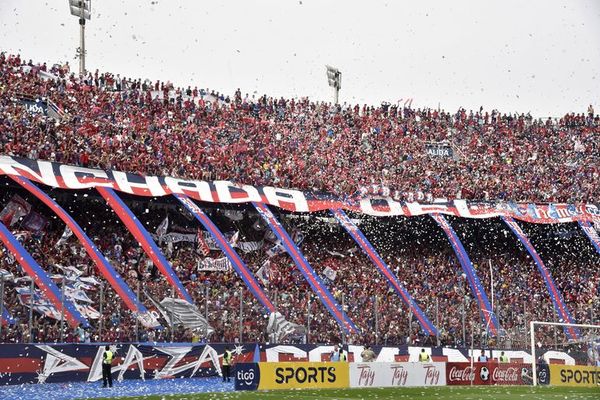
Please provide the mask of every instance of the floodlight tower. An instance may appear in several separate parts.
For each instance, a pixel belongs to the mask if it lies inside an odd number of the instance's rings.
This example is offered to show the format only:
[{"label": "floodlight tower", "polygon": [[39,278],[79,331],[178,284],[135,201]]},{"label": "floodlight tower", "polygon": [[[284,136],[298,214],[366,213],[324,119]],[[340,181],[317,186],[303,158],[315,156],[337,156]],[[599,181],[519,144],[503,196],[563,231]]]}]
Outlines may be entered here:
[{"label": "floodlight tower", "polygon": [[328,82],[329,86],[334,89],[334,103],[337,105],[339,102],[339,91],[341,88],[341,77],[342,75],[340,71],[336,68],[326,65]]},{"label": "floodlight tower", "polygon": [[91,19],[91,0],[69,0],[69,3],[71,15],[75,16],[79,18],[80,32],[80,46],[77,50],[77,55],[79,58],[79,75],[85,75],[85,58],[86,54],[85,45],[85,21]]}]

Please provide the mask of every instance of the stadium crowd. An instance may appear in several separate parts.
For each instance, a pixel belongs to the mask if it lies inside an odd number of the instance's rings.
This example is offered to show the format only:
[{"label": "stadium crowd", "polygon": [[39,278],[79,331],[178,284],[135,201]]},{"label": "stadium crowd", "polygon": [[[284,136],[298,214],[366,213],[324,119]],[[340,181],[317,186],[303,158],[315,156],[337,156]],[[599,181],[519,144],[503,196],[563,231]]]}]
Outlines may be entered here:
[{"label": "stadium crowd", "polygon": [[[268,254],[275,242],[270,241],[267,227],[256,227],[257,214],[247,209],[242,220],[232,222],[216,210],[208,211],[222,231],[238,230],[241,238],[263,244],[256,251],[238,252],[258,278],[258,269],[267,263],[269,271],[258,280],[271,300],[286,319],[305,328],[306,336],[289,340],[317,343],[351,343],[436,345],[469,345],[472,330],[476,344],[521,348],[528,344],[527,324],[531,319],[557,321],[548,292],[531,259],[510,234],[490,243],[478,235],[465,239],[483,286],[491,298],[490,263],[493,270],[495,308],[502,330],[497,338],[488,337],[479,310],[459,264],[442,232],[426,217],[398,221],[366,218],[360,226],[440,333],[439,338],[424,335],[416,319],[368,258],[335,222],[318,217],[300,221],[292,216],[281,217],[287,230],[305,230],[305,238],[298,246],[361,333],[345,336],[286,253]],[[102,292],[96,287],[87,292],[95,309],[102,312],[102,323],[96,319],[90,320],[92,327],[86,330],[65,328],[63,341],[199,341],[234,342],[240,340],[240,300],[242,304],[242,342],[270,341],[267,331],[268,315],[232,268],[226,272],[202,271],[198,262],[206,257],[198,253],[197,243],[182,241],[172,244],[162,243],[161,247],[201,313],[215,331],[207,336],[203,329],[190,330],[180,325],[170,326],[165,318],[159,318],[165,329],[155,331],[144,328],[107,283]],[[124,226],[99,199],[71,198],[60,202],[63,207],[72,211],[102,252],[150,310],[156,310],[156,302],[173,295],[173,291]],[[600,281],[599,257],[580,232],[575,238],[554,245],[554,251],[542,254],[575,319],[583,324],[593,322],[598,316]],[[42,266],[60,284],[61,266],[73,265],[85,275],[104,280],[75,237],[60,243],[64,225],[53,218],[51,212],[20,192],[50,221],[43,232],[27,232],[18,224],[13,227],[25,247]],[[1,342],[54,342],[60,340],[60,321],[34,313],[32,337],[29,337],[29,311],[27,302],[19,301],[15,287],[28,287],[23,271],[3,246],[0,268],[12,273],[16,280],[7,282],[4,306],[20,322],[15,326],[3,328]],[[158,227],[165,213],[143,203],[132,208],[152,233]],[[169,207],[170,232],[193,234],[199,227]],[[540,330],[539,340],[547,346],[563,343],[566,339],[558,329]],[[466,232],[482,222],[473,221],[455,226],[456,230]],[[552,232],[545,231],[536,237],[542,249],[547,248],[543,238],[552,237]],[[485,227],[493,232],[506,232],[508,228],[493,224]],[[207,257],[223,258],[221,251],[213,249]],[[394,230],[397,224],[409,224],[403,233]],[[12,192],[5,191],[4,204]],[[325,270],[335,271],[334,277]],[[92,224],[100,219],[103,224]]]},{"label": "stadium crowd", "polygon": [[[225,179],[247,184],[277,186],[329,192],[340,196],[389,195],[399,200],[430,200],[443,197],[483,200],[505,199],[538,202],[578,202],[599,199],[600,159],[600,117],[590,108],[586,114],[570,114],[558,119],[533,119],[531,115],[459,110],[454,113],[429,109],[415,110],[396,104],[383,104],[379,107],[336,105],[295,99],[243,96],[239,90],[231,97],[203,89],[177,88],[167,82],[149,82],[96,71],[82,78],[71,73],[69,64],[50,66],[23,61],[19,56],[0,53],[0,142],[2,154],[138,173],[210,180]],[[492,284],[487,265],[494,271],[495,308],[504,333],[498,338],[487,338],[477,305],[451,248],[431,220],[403,236],[384,226],[408,222],[381,219],[366,225],[366,234],[440,332],[440,338],[424,337],[417,322],[370,261],[336,225],[313,216],[305,226],[285,217],[284,224],[307,232],[300,247],[317,273],[326,277],[325,268],[336,272],[335,279],[325,279],[329,288],[362,333],[345,337],[286,254],[266,255],[265,228],[258,231],[252,227],[257,215],[245,209],[244,220],[234,227],[245,237],[264,242],[265,247],[242,256],[255,274],[268,260],[269,276],[263,287],[286,319],[307,328],[306,341],[324,343],[435,344],[466,345],[473,330],[476,343],[502,342],[507,348],[526,345],[528,320],[557,320],[543,282],[529,257],[510,235],[478,243],[475,238],[469,251],[487,292]],[[108,285],[87,292],[96,310],[102,304],[101,322],[93,319],[91,329],[65,329],[65,341],[268,341],[266,313],[233,271],[227,273],[198,271],[199,254],[194,244],[180,242],[171,247],[160,245],[201,312],[206,312],[213,335],[176,326],[156,331],[143,329]],[[126,229],[103,204],[91,203],[76,218],[115,267],[148,308],[172,291]],[[576,248],[587,248],[585,257],[566,249],[543,255],[577,322],[593,322],[599,313],[600,263],[590,244],[580,237]],[[93,263],[74,238],[57,246],[64,227],[45,207],[21,192],[50,221],[44,231],[24,232],[20,237],[25,247],[50,274],[62,274],[57,265],[77,266],[84,274],[103,281]],[[13,289],[27,281],[8,285],[4,305],[20,323],[2,329],[0,342],[54,342],[60,339],[60,322],[35,313],[29,337],[29,311]],[[56,109],[54,118],[26,111],[22,98],[45,100]],[[3,246],[0,267],[20,279],[25,275]],[[454,157],[432,157],[426,151],[428,143],[445,143],[453,149]],[[547,344],[563,341],[561,331],[544,330],[539,339]],[[170,211],[181,232],[195,232],[198,227]],[[156,228],[164,216],[150,216],[137,209],[138,216]],[[1,206],[5,205],[13,192],[6,188]],[[231,223],[221,218],[222,229],[232,228]],[[242,302],[242,333],[240,338],[240,297]],[[495,225],[490,231],[508,231]],[[223,256],[213,249],[209,257]],[[84,201],[70,197],[65,203]]]},{"label": "stadium crowd", "polygon": [[[461,109],[453,113],[440,110],[407,108],[396,104],[383,104],[379,107],[312,102],[307,99],[278,99],[265,96],[243,96],[239,90],[231,97],[197,88],[175,88],[168,82],[154,82],[95,71],[81,78],[71,72],[69,64],[49,66],[25,61],[20,56],[0,53],[0,142],[4,154],[148,174],[201,179],[225,179],[244,184],[267,185],[328,192],[341,196],[357,196],[371,193],[389,195],[398,200],[431,200],[435,198],[486,200],[504,199],[535,202],[576,202],[599,198],[598,180],[600,176],[600,118],[590,106],[586,114],[570,114],[558,119],[536,119],[527,114],[502,114],[497,111],[468,111]],[[51,100],[61,117],[59,121],[49,120],[42,115],[29,115],[18,99],[24,98]],[[443,143],[451,149],[455,157],[431,157],[426,150],[428,143]]]}]

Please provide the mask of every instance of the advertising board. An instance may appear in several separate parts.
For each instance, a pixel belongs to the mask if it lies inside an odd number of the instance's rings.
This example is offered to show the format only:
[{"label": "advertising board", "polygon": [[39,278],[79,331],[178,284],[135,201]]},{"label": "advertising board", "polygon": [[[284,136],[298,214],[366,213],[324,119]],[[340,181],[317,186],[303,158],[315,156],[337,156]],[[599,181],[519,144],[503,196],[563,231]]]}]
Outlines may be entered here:
[{"label": "advertising board", "polygon": [[349,388],[349,370],[348,363],[340,362],[265,362],[259,364],[259,377],[258,390],[318,388]]},{"label": "advertising board", "polygon": [[442,386],[446,384],[446,368],[445,363],[425,363],[405,362],[391,363],[375,362],[373,363],[354,363],[350,364],[350,387],[386,387],[409,386]]},{"label": "advertising board", "polygon": [[451,362],[446,364],[446,383],[449,385],[470,385],[472,380],[472,385],[525,385],[531,383],[531,369],[529,365],[518,363],[513,363],[501,364],[496,362],[476,363],[471,364],[467,362]]},{"label": "advertising board", "polygon": [[260,372],[259,363],[238,363],[235,367],[234,380],[235,386],[235,390],[257,390],[259,385],[260,379]]},{"label": "advertising board", "polygon": [[559,386],[599,387],[600,383],[600,367],[571,365],[565,365],[553,364],[549,366],[550,372],[550,385]]}]

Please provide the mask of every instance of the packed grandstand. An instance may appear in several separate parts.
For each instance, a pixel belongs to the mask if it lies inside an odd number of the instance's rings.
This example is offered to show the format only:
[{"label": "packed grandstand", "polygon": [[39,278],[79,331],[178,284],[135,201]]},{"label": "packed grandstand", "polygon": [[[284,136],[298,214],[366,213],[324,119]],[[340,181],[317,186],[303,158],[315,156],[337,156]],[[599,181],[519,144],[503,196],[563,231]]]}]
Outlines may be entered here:
[{"label": "packed grandstand", "polygon": [[[377,106],[335,105],[296,99],[244,96],[239,90],[230,97],[208,89],[176,88],[166,82],[152,82],[96,71],[81,79],[68,66],[28,63],[18,55],[0,54],[0,142],[4,156],[151,175],[297,189],[347,198],[388,197],[398,201],[429,203],[441,200],[508,201],[523,203],[595,203],[600,197],[600,118],[591,107],[585,113],[554,119],[487,111],[413,109],[402,103]],[[429,216],[376,217],[354,212],[348,214],[439,332],[428,335],[416,316],[353,239],[328,212],[292,213],[270,207],[357,330],[346,333],[338,324],[252,204],[198,204],[233,245],[283,319],[296,327],[283,342],[469,346],[472,339],[476,346],[512,349],[525,348],[529,342],[528,321],[563,321],[531,254],[500,218],[476,219],[445,217],[461,240],[496,315],[500,330],[491,336],[463,267],[443,229]],[[207,324],[203,327],[167,322],[170,311],[160,311],[163,299],[174,295],[172,287],[128,227],[95,189],[73,191],[37,185],[73,217],[144,305],[155,312],[164,330],[145,327],[101,275],[95,262],[52,209],[15,180],[5,175],[0,176],[0,209],[26,209],[22,216],[3,212],[3,222],[32,257],[90,321],[89,327],[63,323],[62,310],[30,295],[28,276],[7,246],[1,248],[0,268],[4,282],[3,309],[9,312],[14,323],[2,326],[0,342],[269,342],[270,315],[224,257],[222,251],[176,198],[119,195],[160,248]],[[600,314],[600,254],[576,222],[557,224],[520,224],[538,252],[576,323],[595,324]],[[568,342],[562,329],[541,328],[536,339],[547,349]],[[445,149],[448,157],[428,152],[428,146]],[[40,105],[46,112],[32,112],[31,105]]]}]

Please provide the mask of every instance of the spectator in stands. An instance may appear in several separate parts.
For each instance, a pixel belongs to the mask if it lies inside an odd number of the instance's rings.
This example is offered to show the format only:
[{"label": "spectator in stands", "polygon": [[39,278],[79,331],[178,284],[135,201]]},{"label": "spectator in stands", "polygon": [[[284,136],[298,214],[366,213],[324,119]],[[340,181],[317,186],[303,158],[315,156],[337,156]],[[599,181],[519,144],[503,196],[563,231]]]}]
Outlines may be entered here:
[{"label": "spectator in stands", "polygon": [[[561,118],[536,119],[527,114],[502,114],[496,110],[484,111],[415,109],[386,104],[379,107],[334,105],[301,99],[243,96],[239,89],[228,103],[226,96],[208,89],[182,89],[158,80],[153,84],[97,71],[81,79],[70,73],[70,65],[25,64],[20,56],[0,53],[0,143],[4,154],[100,168],[195,179],[226,179],[234,182],[321,191],[352,199],[362,196],[389,196],[397,200],[430,201],[437,198],[537,202],[590,202],[600,197],[599,118],[590,105],[586,113],[567,114]],[[302,250],[320,276],[327,266],[338,271],[338,280],[328,284],[365,335],[348,339],[355,342],[374,342],[375,313],[381,341],[386,344],[432,343],[432,338],[425,337],[399,298],[374,276],[372,263],[359,253],[346,253],[354,248],[352,241],[337,242],[319,235],[303,244]],[[428,316],[439,315],[441,343],[465,346],[463,319],[479,321],[479,307],[472,297],[452,250],[425,248],[410,242],[384,244],[380,252]],[[533,273],[530,257],[517,249],[486,249],[482,243],[473,243],[472,261],[479,266],[491,259],[498,273],[495,292],[503,333],[497,340],[508,346],[525,346],[527,319],[553,320],[555,316],[539,275]],[[242,290],[244,300],[243,340],[262,341],[266,332],[264,311],[236,276],[201,273],[194,279],[190,278],[198,257],[191,246],[177,245],[169,257],[197,304],[207,304],[214,335],[202,340],[231,341],[240,334],[234,293]],[[277,298],[287,320],[308,326],[308,314],[312,319],[310,341],[328,343],[341,341],[340,329],[318,301],[309,301],[311,290],[285,254],[272,257],[272,273],[266,289],[272,298]],[[90,216],[89,230],[97,235],[100,250],[108,256],[131,287],[139,285],[152,297],[161,300],[169,289],[158,271],[117,221],[106,218],[103,224]],[[598,304],[599,272],[597,258],[584,258],[565,252],[545,256],[558,286],[577,321],[591,321],[590,309]],[[99,276],[89,257],[54,245],[65,227],[55,223],[43,236],[23,239],[27,248],[52,273],[60,274],[55,264],[83,265],[87,274]],[[29,337],[27,305],[21,304],[12,287],[6,301],[21,323],[1,331],[4,342],[51,342],[60,339],[60,324],[36,312]],[[136,333],[136,320],[112,290],[105,291],[103,332],[93,320],[92,340],[138,340],[146,335]],[[18,101],[25,96],[43,99],[56,110],[57,117],[29,113]],[[192,340],[192,333],[181,326],[159,332],[147,332],[148,341]],[[449,143],[455,151],[455,158],[431,158],[425,150],[428,142]],[[540,341],[547,344],[560,342],[562,333],[540,328]],[[20,267],[3,256],[0,266],[23,278]],[[476,343],[488,343],[484,326],[474,325]],[[245,255],[249,265],[261,265],[266,259],[262,253]],[[487,289],[491,283],[487,274],[481,274],[482,283]],[[71,329],[65,340],[82,340]],[[100,304],[99,292],[89,294],[95,304]],[[342,254],[344,258],[324,252],[324,247]]]},{"label": "spectator in stands", "polygon": [[[437,197],[485,200],[500,199],[537,202],[575,202],[598,198],[598,145],[595,139],[599,132],[600,120],[591,106],[587,114],[569,114],[560,119],[540,120],[528,115],[501,114],[495,110],[471,112],[461,109],[454,113],[428,109],[415,109],[386,104],[379,107],[337,106],[300,99],[245,98],[226,103],[226,97],[213,91],[196,93],[159,82],[153,87],[139,85],[139,80],[98,72],[81,80],[66,67],[50,67],[50,80],[39,76],[43,63],[24,70],[21,58],[3,53],[0,57],[0,85],[3,89],[0,111],[0,139],[6,154],[45,159],[74,164],[196,179],[226,179],[241,183],[281,186],[330,192],[340,196],[381,195],[408,201],[430,201]],[[57,123],[42,114],[31,115],[16,101],[23,95],[50,99],[61,116]],[[427,155],[425,143],[446,143],[454,149],[455,157],[438,158]],[[515,171],[519,171],[520,185],[515,185]]]}]

